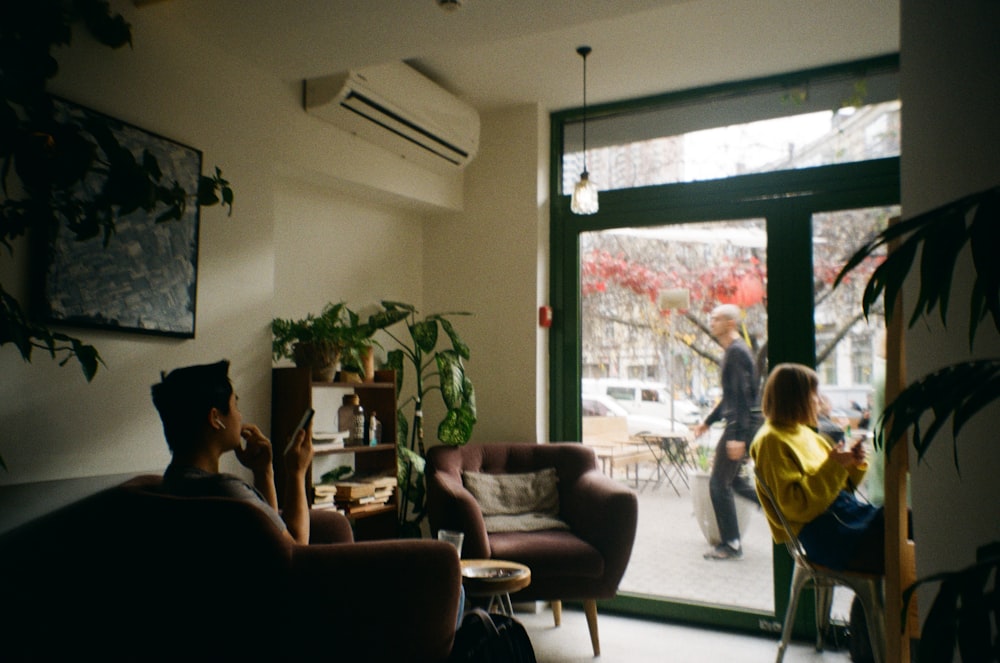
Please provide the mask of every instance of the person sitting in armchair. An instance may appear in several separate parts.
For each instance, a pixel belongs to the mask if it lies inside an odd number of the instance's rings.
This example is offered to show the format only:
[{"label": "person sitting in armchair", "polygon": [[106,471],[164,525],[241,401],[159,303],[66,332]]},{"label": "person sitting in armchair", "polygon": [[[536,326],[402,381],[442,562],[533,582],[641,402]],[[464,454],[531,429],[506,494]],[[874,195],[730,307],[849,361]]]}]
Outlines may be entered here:
[{"label": "person sitting in armchair", "polygon": [[[313,453],[309,428],[299,432],[287,451],[284,464],[288,473],[285,483],[284,508],[279,515],[272,462],[272,444],[256,425],[243,422],[238,405],[238,397],[228,376],[229,360],[224,360],[211,364],[187,366],[161,375],[161,381],[151,387],[153,402],[159,413],[172,459],[163,476],[164,491],[180,496],[197,497],[234,497],[254,504],[266,512],[279,530],[296,543],[309,543],[309,510],[305,489],[305,474],[311,462]],[[236,476],[219,472],[220,457],[232,450],[238,461],[253,473],[253,486]]]}]

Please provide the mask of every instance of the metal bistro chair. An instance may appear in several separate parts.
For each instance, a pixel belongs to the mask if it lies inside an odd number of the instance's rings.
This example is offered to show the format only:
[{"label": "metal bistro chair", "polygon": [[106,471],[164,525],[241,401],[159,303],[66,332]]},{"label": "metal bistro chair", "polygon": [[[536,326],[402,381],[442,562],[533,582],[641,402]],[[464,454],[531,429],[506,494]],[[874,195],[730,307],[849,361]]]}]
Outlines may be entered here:
[{"label": "metal bistro chair", "polygon": [[664,478],[679,497],[680,493],[675,477],[686,487],[690,487],[687,472],[687,449],[689,442],[686,436],[679,433],[675,435],[658,435],[645,430],[636,435],[653,455],[656,463],[656,476],[655,483],[658,488]]},{"label": "metal bistro chair", "polygon": [[779,520],[786,534],[786,546],[794,561],[794,569],[776,662],[781,663],[790,638],[799,596],[803,588],[811,582],[815,588],[816,638],[816,650],[822,652],[824,638],[828,629],[834,587],[839,585],[851,588],[862,603],[868,628],[875,663],[886,663],[886,632],[883,588],[883,576],[847,571],[837,571],[809,561],[805,550],[783,514],[777,507],[777,502],[757,467],[755,471],[757,484]]}]

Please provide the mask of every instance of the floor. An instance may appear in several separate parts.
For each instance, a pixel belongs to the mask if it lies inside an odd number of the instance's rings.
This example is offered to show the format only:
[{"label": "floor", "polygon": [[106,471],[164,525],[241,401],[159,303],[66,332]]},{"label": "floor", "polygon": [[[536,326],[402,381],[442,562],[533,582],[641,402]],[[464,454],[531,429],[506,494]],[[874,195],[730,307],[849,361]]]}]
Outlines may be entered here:
[{"label": "floor", "polygon": [[[656,484],[653,468],[642,467],[637,491],[639,500],[639,527],[631,560],[619,590],[623,592],[708,602],[773,614],[772,545],[767,523],[759,509],[753,508],[743,538],[745,556],[737,562],[710,562],[701,557],[709,548],[695,517],[690,487],[674,473],[675,489],[667,480]],[[749,635],[602,613],[598,616],[602,655],[597,661],[604,663],[630,663],[722,661],[729,663],[772,661],[777,654],[777,637]],[[562,626],[554,628],[551,611],[542,607],[537,613],[518,612],[516,617],[526,625],[539,663],[581,663],[594,661],[585,618],[581,611],[565,606]],[[810,642],[792,642],[783,659],[789,663],[803,662],[850,663],[846,649],[817,652]],[[851,595],[838,589],[834,596],[833,619],[846,621]],[[614,477],[634,489],[635,485],[621,476]]]},{"label": "floor", "polygon": [[[777,652],[777,639],[718,631],[600,613],[598,619],[602,653],[598,659],[593,657],[585,616],[581,611],[565,606],[563,612],[561,627],[554,628],[550,609],[542,609],[535,613],[517,613],[517,617],[526,627],[539,663],[662,663],[666,661],[682,663],[697,662],[756,663],[773,661]],[[789,663],[849,663],[850,659],[847,650],[816,652],[811,643],[792,642],[783,660]]]}]

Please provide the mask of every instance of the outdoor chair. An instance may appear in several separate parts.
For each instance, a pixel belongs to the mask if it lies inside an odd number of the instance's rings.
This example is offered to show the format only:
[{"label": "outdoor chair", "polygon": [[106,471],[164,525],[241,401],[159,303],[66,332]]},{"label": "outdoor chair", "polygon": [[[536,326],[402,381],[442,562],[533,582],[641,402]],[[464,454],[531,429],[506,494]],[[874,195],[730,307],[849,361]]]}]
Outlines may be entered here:
[{"label": "outdoor chair", "polygon": [[794,566],[789,595],[776,662],[781,663],[790,639],[800,591],[811,582],[815,591],[816,650],[821,652],[829,625],[834,586],[840,585],[852,589],[863,606],[875,663],[886,663],[886,632],[883,587],[883,576],[849,571],[837,571],[810,561],[804,548],[784,515],[777,507],[777,502],[772,492],[763,479],[758,468],[755,472],[760,495],[768,502],[771,509],[777,516],[787,537],[785,544],[794,561]]},{"label": "outdoor chair", "polygon": [[[460,447],[438,446],[428,449],[426,470],[428,514],[431,530],[450,529],[464,532],[462,559],[499,559],[522,563],[530,568],[531,583],[516,593],[515,601],[551,601],[555,625],[560,626],[562,600],[582,601],[589,628],[594,656],[600,655],[596,600],[613,598],[628,565],[636,533],[638,508],[636,493],[600,472],[593,449],[578,443],[484,443]],[[530,494],[549,494],[534,507],[519,515],[520,508],[509,509],[506,515],[491,515],[515,502],[525,504]],[[541,529],[517,529],[516,520],[546,520]],[[497,485],[499,499],[490,499],[483,487]]]}]

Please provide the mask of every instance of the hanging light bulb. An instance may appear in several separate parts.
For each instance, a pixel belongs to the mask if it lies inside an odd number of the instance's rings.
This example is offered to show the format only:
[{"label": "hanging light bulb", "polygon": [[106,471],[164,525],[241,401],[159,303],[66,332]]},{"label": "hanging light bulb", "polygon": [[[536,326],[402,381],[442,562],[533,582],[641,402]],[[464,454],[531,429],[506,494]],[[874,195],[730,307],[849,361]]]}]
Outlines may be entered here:
[{"label": "hanging light bulb", "polygon": [[582,124],[583,144],[583,169],[578,182],[575,186],[571,201],[571,212],[580,215],[588,215],[597,213],[599,208],[597,185],[590,181],[587,166],[586,132],[587,124],[586,78],[586,67],[587,57],[592,49],[588,46],[581,46],[577,48],[577,53],[583,58],[583,120]]}]

